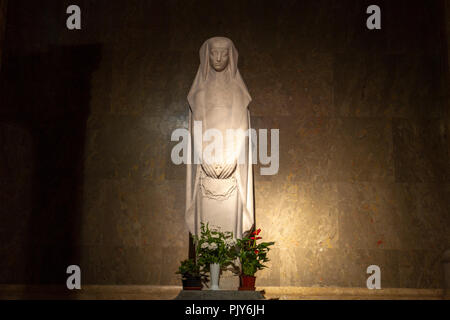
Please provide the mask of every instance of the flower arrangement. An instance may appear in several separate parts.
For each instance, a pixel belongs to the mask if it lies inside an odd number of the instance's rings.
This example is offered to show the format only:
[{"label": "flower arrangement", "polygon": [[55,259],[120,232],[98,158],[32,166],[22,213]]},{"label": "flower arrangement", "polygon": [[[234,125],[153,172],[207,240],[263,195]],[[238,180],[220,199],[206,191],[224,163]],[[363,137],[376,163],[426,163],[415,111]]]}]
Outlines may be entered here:
[{"label": "flower arrangement", "polygon": [[232,232],[227,231],[222,233],[219,228],[210,228],[208,224],[203,224],[202,222],[200,236],[195,236],[194,240],[196,244],[197,249],[198,261],[197,259],[198,264],[202,265],[208,268],[210,264],[214,264],[216,263],[223,267],[231,264],[235,257],[235,252],[234,247],[237,243],[233,238]]},{"label": "flower arrangement", "polygon": [[259,236],[261,229],[257,229],[259,230],[254,231],[249,238],[237,239],[238,256],[241,264],[241,271],[242,275],[249,276],[253,276],[257,271],[262,269],[266,267],[263,263],[268,262],[267,254],[270,249],[269,247],[275,244],[275,242],[262,242],[258,244],[255,242],[263,238]]}]

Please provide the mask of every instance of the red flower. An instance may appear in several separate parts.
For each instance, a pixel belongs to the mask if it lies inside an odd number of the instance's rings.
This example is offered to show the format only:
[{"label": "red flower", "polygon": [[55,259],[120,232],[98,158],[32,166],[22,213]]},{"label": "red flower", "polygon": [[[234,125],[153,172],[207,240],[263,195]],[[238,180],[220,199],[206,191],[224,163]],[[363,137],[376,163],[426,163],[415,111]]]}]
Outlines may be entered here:
[{"label": "red flower", "polygon": [[255,240],[255,237],[250,237],[251,240]]},{"label": "red flower", "polygon": [[260,252],[257,250],[254,251],[256,255],[257,254]]},{"label": "red flower", "polygon": [[262,237],[256,237],[256,240],[262,239]]},{"label": "red flower", "polygon": [[259,229],[255,231],[251,234],[255,235],[259,235],[259,234],[261,231],[261,229]]}]

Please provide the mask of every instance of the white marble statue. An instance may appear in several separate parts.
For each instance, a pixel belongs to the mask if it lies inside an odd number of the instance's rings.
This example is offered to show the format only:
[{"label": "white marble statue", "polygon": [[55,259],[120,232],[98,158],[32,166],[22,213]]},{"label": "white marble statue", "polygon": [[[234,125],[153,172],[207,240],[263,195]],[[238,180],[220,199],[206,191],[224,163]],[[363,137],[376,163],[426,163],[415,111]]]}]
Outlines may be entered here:
[{"label": "white marble statue", "polygon": [[[189,108],[189,131],[191,135],[189,150],[192,164],[187,164],[186,222],[190,232],[194,235],[199,234],[201,222],[220,227],[222,231],[232,231],[235,238],[241,238],[243,234],[251,229],[254,223],[252,155],[251,147],[252,141],[251,136],[247,133],[250,126],[250,114],[247,107],[251,99],[237,67],[238,59],[238,53],[231,40],[223,37],[216,37],[206,40],[200,50],[200,65],[194,81],[188,95]],[[224,146],[222,156],[211,160],[204,158],[209,144],[204,134],[208,129],[215,129],[215,133],[222,133]],[[240,129],[247,134],[238,136],[232,145],[227,138],[227,129]],[[196,147],[202,145],[201,150]],[[218,155],[217,150],[213,154]],[[195,162],[196,156],[199,161]]]}]

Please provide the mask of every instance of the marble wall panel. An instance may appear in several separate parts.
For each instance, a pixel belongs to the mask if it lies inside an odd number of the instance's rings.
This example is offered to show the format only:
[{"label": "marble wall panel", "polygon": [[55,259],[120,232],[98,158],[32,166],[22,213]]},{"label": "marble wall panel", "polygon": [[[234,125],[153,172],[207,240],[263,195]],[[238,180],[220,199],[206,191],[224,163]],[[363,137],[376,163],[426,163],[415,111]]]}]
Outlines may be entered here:
[{"label": "marble wall panel", "polygon": [[427,119],[422,118],[416,119],[409,119],[393,118],[392,123],[394,150],[395,176],[397,182],[447,182],[449,179],[450,161],[448,149],[448,122],[443,118]]},{"label": "marble wall panel", "polygon": [[443,112],[442,91],[438,74],[442,72],[441,59],[439,55],[430,55],[392,54],[388,55],[371,53],[366,55],[350,54],[340,54],[334,65],[334,94],[337,111],[341,117],[421,117],[430,118],[440,116]]},{"label": "marble wall panel", "polygon": [[108,284],[115,283],[124,285],[127,284],[159,284],[162,271],[162,262],[160,258],[162,254],[161,249],[153,245],[141,246],[143,247],[129,246],[92,246],[82,247],[83,254],[81,260],[80,266],[83,271],[83,276],[85,284]]},{"label": "marble wall panel", "polygon": [[84,181],[83,194],[83,206],[82,208],[83,214],[81,218],[81,228],[79,236],[76,241],[76,245],[83,246],[102,245],[104,244],[105,226],[105,215],[110,215],[109,210],[105,210],[109,203],[111,198],[110,189],[110,180],[104,179],[88,178]]},{"label": "marble wall panel", "polygon": [[98,65],[91,75],[90,82],[91,93],[90,94],[90,103],[89,114],[107,114],[112,112],[112,89],[113,59],[114,50],[112,45],[102,44],[100,51],[100,57]]},{"label": "marble wall panel", "polygon": [[441,42],[440,38],[440,25],[442,17],[439,13],[441,2],[437,1],[432,2],[399,0],[389,7],[389,10],[385,10],[384,18],[385,24],[385,29],[387,33],[387,49],[392,53],[438,53],[442,49],[440,46]]},{"label": "marble wall panel", "polygon": [[442,288],[443,270],[440,262],[442,255],[442,251],[438,251],[427,248],[426,250],[409,250],[398,252],[399,269],[398,286],[405,288]]},{"label": "marble wall panel", "polygon": [[[316,51],[308,51],[304,49],[285,51],[280,49],[272,53],[278,62],[276,65],[277,73],[274,78],[281,83],[287,92],[288,98],[286,103],[289,107],[289,115],[295,115],[295,118],[322,117],[332,117],[336,116],[336,112],[333,101],[333,82],[334,74],[333,70],[334,56],[329,53],[323,53]],[[276,100],[272,99],[276,103],[280,103]]]},{"label": "marble wall panel", "polygon": [[[404,211],[403,224],[408,227],[401,234],[405,237],[409,237],[410,241],[402,241],[405,243],[409,243],[408,248],[439,251],[444,252],[450,245],[450,233],[447,231],[450,225],[449,194],[450,191],[448,182],[444,184],[434,183],[419,183],[410,186],[417,210],[413,211]],[[413,242],[414,240],[420,239],[420,241]]]},{"label": "marble wall panel", "polygon": [[[289,95],[287,86],[280,82],[278,77],[273,74],[266,74],[255,78],[250,78],[247,82],[249,91],[253,101],[249,105],[252,116],[267,116],[276,114],[278,116],[286,116],[290,114],[288,110],[291,110]],[[273,98],[276,97],[270,93],[276,93],[277,100]]]},{"label": "marble wall panel", "polygon": [[0,68],[1,70],[2,61],[3,45],[5,30],[6,26],[7,6],[7,0],[1,0],[0,3]]},{"label": "marble wall panel", "polygon": [[[334,25],[332,44],[335,53],[342,53],[351,54],[357,52],[362,54],[379,53],[385,52],[387,47],[387,35],[385,14],[392,6],[396,7],[394,3],[387,1],[380,1],[373,3],[367,0],[357,1],[349,0],[351,1],[337,2],[327,2],[328,6],[332,6],[333,14],[333,27]],[[366,12],[367,8],[374,4],[378,5],[381,9],[382,15],[382,26],[381,30],[369,30],[366,26],[366,21],[369,16]]]},{"label": "marble wall panel", "polygon": [[398,287],[398,268],[397,257],[391,250],[346,249],[342,250],[338,249],[307,249],[299,248],[287,249],[281,249],[281,259],[285,262],[281,267],[280,281],[282,286],[326,287],[366,287],[366,281],[368,277],[367,270],[368,266],[375,264],[380,267],[382,276],[382,287]]},{"label": "marble wall panel", "polygon": [[113,178],[136,177],[148,180],[157,181],[164,181],[164,169],[167,161],[165,149],[168,145],[163,133],[158,126],[161,122],[161,118],[155,117],[125,116],[112,116],[93,116],[88,120],[87,129],[88,132],[86,144],[85,161],[85,170],[87,176],[95,176],[101,178]]},{"label": "marble wall panel", "polygon": [[381,118],[366,118],[362,119],[354,118],[335,118],[330,121],[330,133],[331,131],[328,176],[329,181],[350,182],[361,181],[386,182],[394,181],[394,171],[392,133],[391,123]]},{"label": "marble wall panel", "polygon": [[[316,52],[329,53],[335,50],[336,42],[336,31],[335,27],[337,22],[336,7],[335,3],[328,1],[294,1],[282,3],[277,11],[277,30],[287,30],[283,33],[277,33],[277,46],[285,50],[306,49],[311,52]],[[314,37],[313,34],[320,34],[322,37]],[[322,22],[327,21],[327,23]]]},{"label": "marble wall panel", "polygon": [[271,260],[264,264],[268,267],[258,272],[256,283],[256,286],[280,286],[280,268],[281,264],[280,255],[280,248],[271,248],[267,256]]},{"label": "marble wall panel", "polygon": [[188,234],[183,235],[187,230],[184,224],[184,210],[177,204],[184,199],[184,187],[177,182],[156,183],[143,181],[134,181],[127,179],[106,179],[99,185],[108,200],[100,210],[104,211],[101,227],[98,232],[104,232],[101,244],[120,246],[142,246],[152,244],[156,244],[162,247],[178,245],[176,246],[183,247]]},{"label": "marble wall panel", "polygon": [[[260,129],[267,129],[269,156],[271,145],[271,129],[279,129],[279,169],[277,173],[273,175],[261,175],[260,168],[269,166],[259,162],[254,166],[255,178],[256,181],[284,181],[287,179],[294,181],[315,182],[324,182],[328,181],[328,174],[329,160],[332,146],[331,141],[330,118],[316,117],[305,118],[283,117],[252,117],[252,126],[256,131],[260,140]],[[261,147],[258,143],[258,151]],[[274,157],[271,161],[275,161]]]},{"label": "marble wall panel", "polygon": [[277,186],[269,182],[261,182],[256,190],[256,198],[257,224],[264,232],[264,238],[276,242],[276,247],[283,248],[290,247],[317,248],[334,248],[339,238],[338,229],[337,194],[337,188],[335,184],[305,183],[287,181]]},{"label": "marble wall panel", "polygon": [[[411,214],[417,210],[414,204],[414,196],[409,189],[404,190],[404,186],[393,183],[338,183],[339,197],[339,248],[364,249],[406,249],[414,244],[414,242],[406,243],[401,237],[403,233],[398,230],[405,231],[409,229],[403,224],[409,219],[403,219],[403,215],[407,212]],[[406,244],[406,248],[402,246]]]}]

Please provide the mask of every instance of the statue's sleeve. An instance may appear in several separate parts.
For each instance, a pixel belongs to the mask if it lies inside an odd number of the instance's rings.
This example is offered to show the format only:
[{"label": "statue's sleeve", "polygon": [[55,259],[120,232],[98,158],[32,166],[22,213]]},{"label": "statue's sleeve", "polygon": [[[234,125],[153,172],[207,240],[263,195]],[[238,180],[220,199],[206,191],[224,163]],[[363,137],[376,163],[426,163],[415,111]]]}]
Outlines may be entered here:
[{"label": "statue's sleeve", "polygon": [[198,185],[197,181],[198,177],[198,165],[194,164],[193,135],[192,133],[193,129],[193,115],[191,110],[189,107],[188,114],[188,130],[189,134],[188,141],[187,152],[188,154],[186,166],[186,199],[185,220],[190,233],[194,235],[198,235],[198,230],[196,230],[197,223],[196,222],[196,204],[195,202]]}]

